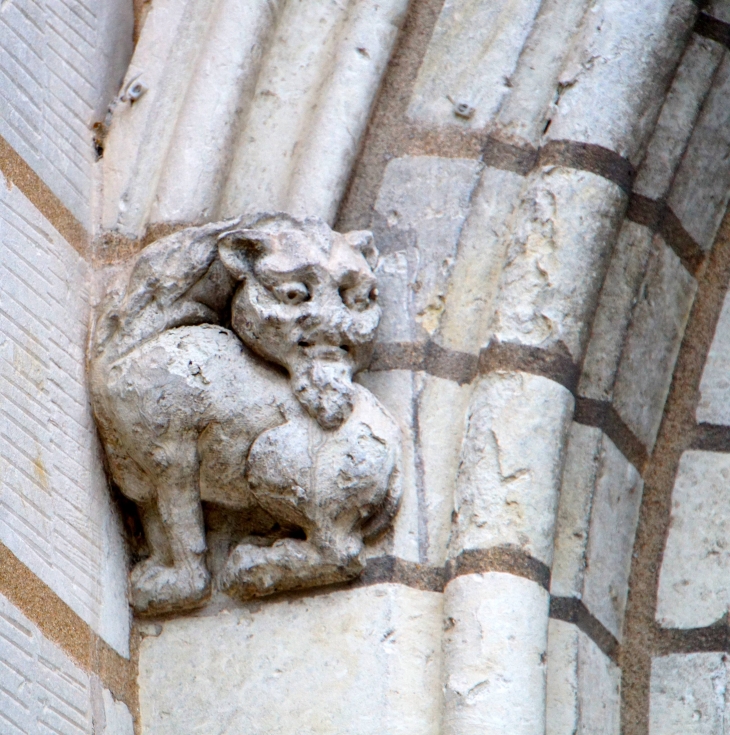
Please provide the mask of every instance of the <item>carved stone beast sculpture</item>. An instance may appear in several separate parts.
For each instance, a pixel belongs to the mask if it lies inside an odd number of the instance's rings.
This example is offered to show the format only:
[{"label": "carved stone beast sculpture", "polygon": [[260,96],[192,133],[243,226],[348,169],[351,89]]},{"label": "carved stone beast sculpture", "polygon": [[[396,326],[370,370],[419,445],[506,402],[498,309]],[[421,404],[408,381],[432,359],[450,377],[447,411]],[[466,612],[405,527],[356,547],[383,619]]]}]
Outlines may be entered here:
[{"label": "carved stone beast sculpture", "polygon": [[283,527],[299,529],[299,537],[281,538],[270,544],[239,543],[229,554],[218,581],[222,588],[245,597],[352,578],[362,570],[363,542],[388,526],[398,507],[400,438],[397,426],[375,397],[350,379],[368,361],[380,313],[373,269],[377,256],[370,232],[334,233],[322,220],[263,214],[246,226],[229,222],[184,230],[146,247],[100,308],[91,344],[90,367],[93,406],[112,476],[122,493],[138,505],[150,553],[131,573],[132,601],[138,612],[163,612],[198,604],[210,594],[211,579],[205,556],[207,546],[201,500],[236,509],[263,511]]}]

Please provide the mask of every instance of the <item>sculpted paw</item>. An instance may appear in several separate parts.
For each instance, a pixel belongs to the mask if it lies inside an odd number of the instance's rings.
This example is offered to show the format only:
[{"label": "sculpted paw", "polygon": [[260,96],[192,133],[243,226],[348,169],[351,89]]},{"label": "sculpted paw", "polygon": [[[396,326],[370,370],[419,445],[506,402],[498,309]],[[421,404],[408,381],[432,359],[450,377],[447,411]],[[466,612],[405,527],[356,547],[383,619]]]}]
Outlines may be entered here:
[{"label": "sculpted paw", "polygon": [[346,581],[355,577],[362,571],[363,565],[359,553],[340,555],[325,555],[311,543],[290,539],[283,539],[268,547],[259,547],[246,544],[239,545],[230,555],[220,578],[220,587],[224,591],[245,599],[262,596],[299,587],[305,587]]},{"label": "sculpted paw", "polygon": [[164,565],[152,560],[146,560],[136,566],[131,574],[132,602],[135,612],[151,614],[167,612],[173,609],[183,609],[197,606],[210,595],[210,574],[202,563],[177,567]]}]

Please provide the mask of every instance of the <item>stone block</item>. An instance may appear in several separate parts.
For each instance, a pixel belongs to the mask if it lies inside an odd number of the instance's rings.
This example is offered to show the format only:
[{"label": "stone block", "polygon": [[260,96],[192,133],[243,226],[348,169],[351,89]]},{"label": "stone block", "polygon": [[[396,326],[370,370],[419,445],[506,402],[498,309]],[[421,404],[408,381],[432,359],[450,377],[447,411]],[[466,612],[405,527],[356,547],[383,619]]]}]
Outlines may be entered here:
[{"label": "stone block", "polygon": [[665,628],[695,628],[711,625],[726,614],[730,605],[730,522],[727,512],[727,487],[730,476],[730,455],[699,451],[687,451],[682,455],[672,494],[671,522],[664,552],[659,581],[656,620]]},{"label": "stone block", "polygon": [[100,729],[99,735],[135,735],[133,718],[127,706],[122,702],[115,700],[109,690],[103,688],[102,695],[102,700],[104,715],[104,722]]},{"label": "stone block", "polygon": [[441,661],[442,594],[418,591],[398,585],[375,586],[225,610],[208,616],[183,618],[162,623],[159,637],[147,637],[141,643],[139,676],[142,731],[147,735],[177,735],[194,732],[225,732],[232,735],[339,735],[350,732],[359,735],[423,735],[439,733],[442,696],[440,691]]},{"label": "stone block", "polygon": [[653,0],[629,6],[622,0],[600,0],[589,7],[558,80],[558,93],[551,124],[545,136],[547,140],[573,140],[602,146],[628,159],[635,165],[641,161],[676,64],[682,52],[696,14],[696,6],[689,0]]},{"label": "stone block", "polygon": [[548,630],[546,717],[546,735],[573,735],[578,732],[584,735],[620,735],[620,691],[621,673],[619,668],[596,646],[594,642],[573,624],[550,619]]},{"label": "stone block", "polygon": [[730,112],[727,101],[730,90],[730,56],[726,54],[715,76],[712,87],[707,96],[687,149],[676,176],[668,202],[686,230],[704,251],[708,251],[712,246],[730,196],[730,158],[716,153],[727,150],[730,145]]},{"label": "stone block", "polygon": [[476,354],[487,342],[499,280],[505,257],[505,246],[510,219],[525,180],[523,176],[512,172],[487,166],[483,170],[479,183],[472,197],[470,210],[462,229],[453,267],[446,291],[444,311],[435,340],[446,348]]},{"label": "stone block", "polygon": [[643,489],[643,482],[638,472],[625,458],[609,438],[603,435],[602,444],[593,498],[587,548],[585,579],[583,589],[583,601],[590,611],[617,639],[621,640],[624,614],[628,593],[628,585],[633,547]]},{"label": "stone block", "polygon": [[422,388],[422,376],[403,370],[382,372],[364,372],[357,375],[357,381],[368,389],[379,399],[399,425],[403,439],[402,467],[403,471],[403,493],[400,508],[394,520],[393,529],[371,546],[366,547],[367,556],[395,555],[407,561],[421,562],[421,551],[424,541],[422,498],[422,474],[419,461],[418,433],[415,421],[419,393]]},{"label": "stone block", "polygon": [[358,375],[357,381],[372,391],[398,422],[403,435],[404,489],[401,507],[394,523],[394,531],[368,549],[368,556],[395,555],[405,560],[442,565],[445,561],[451,530],[454,497],[453,489],[459,463],[464,424],[470,390],[469,386],[460,386],[455,382],[420,373],[395,370],[384,372],[365,372]]},{"label": "stone block", "polygon": [[501,278],[494,319],[494,334],[499,341],[546,348],[563,346],[579,362],[589,333],[587,327],[595,309],[599,290],[622,219],[627,195],[616,185],[592,173],[559,167],[540,168],[529,176],[514,218],[514,227],[507,240],[506,261]]},{"label": "stone block", "polygon": [[[44,733],[60,733],[64,735],[91,735],[95,732],[92,722],[91,688],[88,674],[77,666],[60,648],[46,639],[36,625],[2,595],[0,595],[0,731],[9,735],[34,735]],[[118,735],[132,735],[131,731],[121,731]]]},{"label": "stone block", "polygon": [[558,75],[572,44],[588,4],[587,0],[550,0],[541,3],[540,8],[520,56],[516,69],[510,78],[509,91],[496,118],[493,134],[511,144],[538,147],[549,118],[553,112]]},{"label": "stone block", "polygon": [[573,397],[565,388],[546,378],[524,373],[493,373],[479,380],[471,397],[455,495],[455,525],[449,553],[454,557],[464,549],[479,549],[508,544],[516,546],[548,565],[552,562],[554,524],[564,457],[563,448],[572,417]]},{"label": "stone block", "polygon": [[423,156],[395,159],[387,165],[376,204],[377,221],[375,231],[380,260],[377,270],[379,297],[383,312],[378,334],[379,342],[394,342],[424,340],[437,329],[443,310],[447,286],[457,252],[460,234],[482,166],[478,161]]},{"label": "stone block", "polygon": [[446,623],[444,637],[444,690],[445,700],[442,733],[448,735],[543,735],[545,726],[545,671],[546,667],[548,594],[542,587],[521,577],[500,573],[488,573],[462,576],[451,581],[445,590],[444,613]]},{"label": "stone block", "polygon": [[129,615],[126,597],[127,561],[119,519],[110,497],[88,398],[85,370],[85,352],[89,314],[89,268],[75,250],[64,241],[23,195],[0,179],[0,416],[0,539],[28,568],[50,586],[68,605],[122,655],[128,655]]},{"label": "stone block", "polygon": [[582,368],[578,391],[580,395],[599,400],[610,400],[623,346],[640,286],[644,278],[652,244],[653,235],[647,227],[625,220],[621,229],[601,291]]},{"label": "stone block", "polygon": [[712,344],[704,368],[700,386],[700,397],[696,411],[696,421],[724,425],[730,425],[730,295],[726,295],[716,328]]},{"label": "stone block", "polygon": [[573,423],[571,430],[559,503],[555,539],[555,553],[551,578],[551,594],[582,599],[587,609],[620,641],[627,596],[631,557],[643,487],[639,473],[624,457],[609,438],[598,429]]},{"label": "stone block", "polygon": [[651,450],[656,439],[677,356],[697,287],[696,281],[685,269],[676,255],[659,236],[655,236],[654,247],[633,313],[617,374],[614,390],[614,405],[623,420],[641,442]]},{"label": "stone block", "polygon": [[449,124],[478,129],[484,128],[493,118],[510,89],[510,80],[541,3],[536,0],[522,0],[507,5],[481,2],[477,0],[447,0],[440,14],[414,87],[407,114],[415,122],[430,126]]},{"label": "stone block", "polygon": [[645,156],[638,173],[634,186],[634,192],[656,200],[666,199],[676,171],[690,139],[696,121],[713,80],[714,74],[724,54],[724,48],[715,41],[693,34],[685,51],[664,103]]},{"label": "stone block", "polygon": [[92,9],[80,1],[51,0],[43,5],[22,0],[5,6],[0,19],[0,36],[3,40],[3,53],[0,59],[0,96],[3,100],[3,113],[0,122],[0,134],[24,159],[46,183],[60,200],[87,229],[91,229],[91,200],[94,193],[94,154],[92,124],[103,120],[108,106],[117,91],[132,50],[132,5],[124,2],[108,2]]},{"label": "stone block", "polygon": [[729,678],[727,653],[706,653],[676,654],[653,658],[651,670],[649,735],[718,735],[725,732],[730,722],[728,703]]}]

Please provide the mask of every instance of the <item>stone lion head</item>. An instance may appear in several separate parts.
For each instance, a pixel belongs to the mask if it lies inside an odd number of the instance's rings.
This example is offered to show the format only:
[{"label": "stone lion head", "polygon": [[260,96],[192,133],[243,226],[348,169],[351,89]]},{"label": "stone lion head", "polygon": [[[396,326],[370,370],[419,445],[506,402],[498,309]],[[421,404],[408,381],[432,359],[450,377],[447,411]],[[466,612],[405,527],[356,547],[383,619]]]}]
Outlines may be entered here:
[{"label": "stone lion head", "polygon": [[368,363],[381,313],[377,300],[376,278],[373,272],[378,256],[371,232],[359,231],[344,234],[336,233],[321,219],[312,217],[302,220],[278,213],[261,215],[245,227],[224,233],[219,242],[219,253],[224,266],[240,283],[232,302],[232,327],[245,344],[256,353],[286,368],[291,378],[294,394],[309,413],[325,429],[336,429],[350,416],[353,405],[352,375]]}]

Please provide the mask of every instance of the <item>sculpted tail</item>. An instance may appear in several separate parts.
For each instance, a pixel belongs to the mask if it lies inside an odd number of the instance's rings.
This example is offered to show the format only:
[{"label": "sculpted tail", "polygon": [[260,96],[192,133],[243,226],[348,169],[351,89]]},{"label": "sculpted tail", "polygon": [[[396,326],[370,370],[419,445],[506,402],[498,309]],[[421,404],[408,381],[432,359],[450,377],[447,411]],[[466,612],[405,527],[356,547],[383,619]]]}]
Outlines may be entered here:
[{"label": "sculpted tail", "polygon": [[219,260],[217,243],[221,234],[239,223],[237,219],[225,222],[185,229],[155,242],[142,250],[129,270],[110,287],[97,312],[97,317],[91,334],[89,355],[92,362],[98,361],[113,362],[138,345],[167,330],[179,326],[206,323],[220,323],[220,312],[230,299],[235,284]]}]

